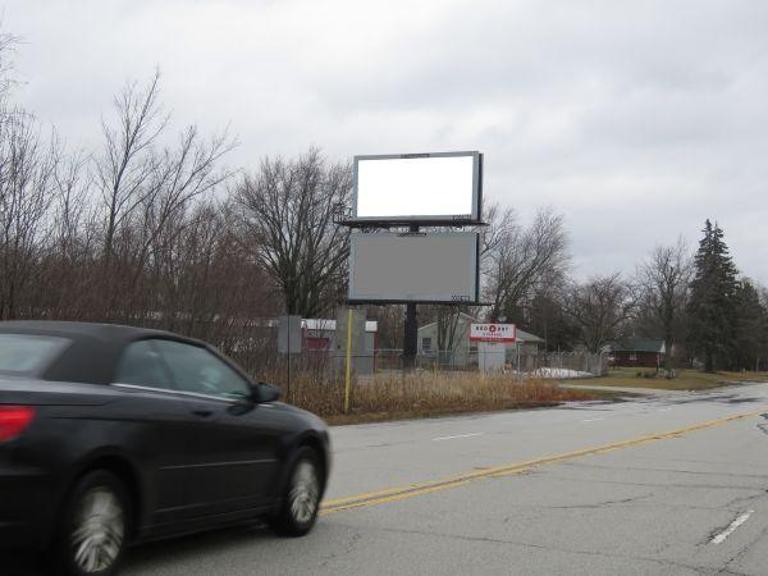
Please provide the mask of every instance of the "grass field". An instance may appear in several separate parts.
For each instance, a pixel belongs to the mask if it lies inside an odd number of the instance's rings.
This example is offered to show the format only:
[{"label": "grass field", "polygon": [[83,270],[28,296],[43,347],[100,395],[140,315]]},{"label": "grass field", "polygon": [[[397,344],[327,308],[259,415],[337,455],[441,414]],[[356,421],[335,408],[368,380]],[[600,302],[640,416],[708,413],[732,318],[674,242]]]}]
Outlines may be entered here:
[{"label": "grass field", "polygon": [[285,395],[288,402],[318,414],[333,424],[365,422],[427,417],[450,414],[554,406],[566,401],[590,400],[600,398],[611,398],[610,394],[559,387],[556,382],[534,381],[519,382],[513,375],[505,374],[483,376],[476,372],[445,372],[381,373],[374,376],[357,378],[351,389],[349,413],[344,414],[344,380],[327,372],[306,372],[294,375],[290,391]]},{"label": "grass field", "polygon": [[726,385],[744,382],[768,382],[768,372],[719,372],[711,374],[689,369],[679,371],[677,377],[669,379],[662,377],[644,377],[642,373],[650,373],[649,369],[625,368],[611,369],[607,376],[574,380],[564,382],[587,386],[612,387],[629,387],[663,389],[670,390],[706,390]]}]

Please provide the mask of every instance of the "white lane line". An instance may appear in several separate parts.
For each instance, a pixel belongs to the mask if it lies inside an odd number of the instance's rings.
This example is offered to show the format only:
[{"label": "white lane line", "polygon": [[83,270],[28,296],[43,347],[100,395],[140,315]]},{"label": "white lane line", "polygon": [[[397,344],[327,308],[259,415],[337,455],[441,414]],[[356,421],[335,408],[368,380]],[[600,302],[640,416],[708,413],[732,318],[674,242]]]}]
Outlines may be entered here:
[{"label": "white lane line", "polygon": [[474,437],[483,435],[485,433],[471,433],[467,434],[448,436],[433,438],[432,441],[442,441],[454,439]]},{"label": "white lane line", "polygon": [[749,510],[738,517],[730,524],[728,528],[723,531],[712,538],[711,543],[714,544],[720,544],[726,540],[738,527],[745,523],[754,512],[754,510]]},{"label": "white lane line", "polygon": [[600,418],[595,418],[582,420],[583,423],[587,423],[601,421],[606,419],[602,417],[598,417]]}]

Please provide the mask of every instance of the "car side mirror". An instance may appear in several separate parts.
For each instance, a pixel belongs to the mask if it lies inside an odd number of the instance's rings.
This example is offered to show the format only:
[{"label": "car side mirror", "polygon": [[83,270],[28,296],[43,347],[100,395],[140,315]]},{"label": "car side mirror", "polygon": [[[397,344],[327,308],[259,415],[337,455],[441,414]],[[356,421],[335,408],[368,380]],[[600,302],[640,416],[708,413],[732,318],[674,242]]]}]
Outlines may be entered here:
[{"label": "car side mirror", "polygon": [[281,395],[280,389],[273,385],[261,382],[251,385],[252,400],[257,404],[277,401]]}]

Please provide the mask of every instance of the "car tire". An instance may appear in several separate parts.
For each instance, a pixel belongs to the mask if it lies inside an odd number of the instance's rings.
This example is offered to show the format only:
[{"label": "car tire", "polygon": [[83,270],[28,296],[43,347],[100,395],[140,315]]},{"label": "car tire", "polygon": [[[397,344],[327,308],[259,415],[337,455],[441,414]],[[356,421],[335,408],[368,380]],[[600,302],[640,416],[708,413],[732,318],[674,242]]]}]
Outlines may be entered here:
[{"label": "car tire", "polygon": [[130,504],[124,484],[114,475],[106,471],[98,470],[87,474],[79,480],[71,492],[59,522],[50,569],[51,574],[70,576],[113,576],[116,572],[125,552],[129,532]]},{"label": "car tire", "polygon": [[278,511],[269,518],[269,524],[276,533],[282,536],[293,537],[299,537],[308,533],[313,527],[316,522],[323,490],[320,463],[316,451],[308,447],[301,447],[294,457],[282,493]]}]

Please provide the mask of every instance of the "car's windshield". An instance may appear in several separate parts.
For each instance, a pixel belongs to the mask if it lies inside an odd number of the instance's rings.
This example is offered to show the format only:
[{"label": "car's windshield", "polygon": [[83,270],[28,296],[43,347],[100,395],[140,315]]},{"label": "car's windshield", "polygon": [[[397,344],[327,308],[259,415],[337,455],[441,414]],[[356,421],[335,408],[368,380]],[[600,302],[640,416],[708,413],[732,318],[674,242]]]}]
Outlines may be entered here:
[{"label": "car's windshield", "polygon": [[65,338],[51,336],[9,333],[1,333],[0,338],[0,374],[21,375],[29,375],[39,373],[50,361],[69,341]]}]

